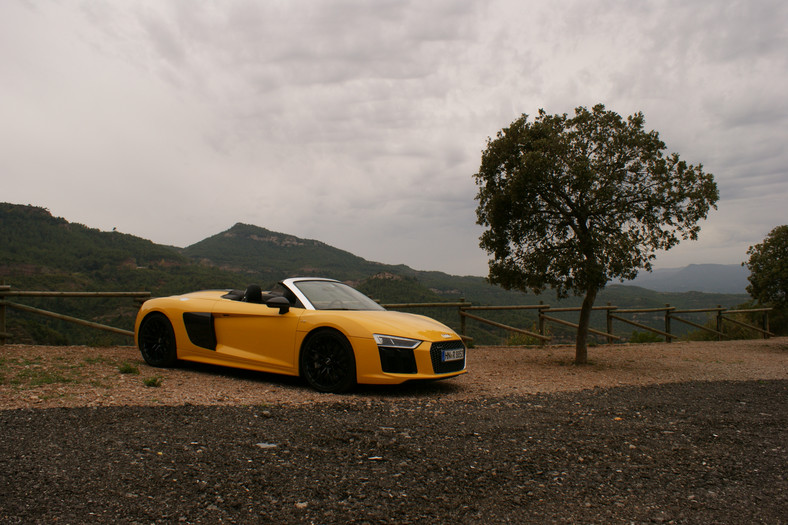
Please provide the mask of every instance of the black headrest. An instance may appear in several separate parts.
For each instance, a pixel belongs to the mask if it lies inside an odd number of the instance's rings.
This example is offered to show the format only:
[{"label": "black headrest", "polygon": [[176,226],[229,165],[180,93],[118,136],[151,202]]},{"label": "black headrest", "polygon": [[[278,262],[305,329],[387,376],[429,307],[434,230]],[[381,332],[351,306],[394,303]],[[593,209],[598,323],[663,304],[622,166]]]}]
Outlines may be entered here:
[{"label": "black headrest", "polygon": [[244,293],[243,302],[255,303],[262,304],[262,292],[260,286],[256,285],[249,285]]}]

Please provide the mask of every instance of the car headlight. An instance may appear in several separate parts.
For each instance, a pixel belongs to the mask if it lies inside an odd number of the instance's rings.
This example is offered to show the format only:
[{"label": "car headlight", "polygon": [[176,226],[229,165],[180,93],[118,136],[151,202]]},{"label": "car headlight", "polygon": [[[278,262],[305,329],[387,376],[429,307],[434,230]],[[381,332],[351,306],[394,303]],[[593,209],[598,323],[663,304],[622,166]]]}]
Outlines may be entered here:
[{"label": "car headlight", "polygon": [[414,349],[420,345],[422,341],[408,338],[398,337],[378,334],[374,334],[373,336],[378,346],[390,348],[409,349]]}]

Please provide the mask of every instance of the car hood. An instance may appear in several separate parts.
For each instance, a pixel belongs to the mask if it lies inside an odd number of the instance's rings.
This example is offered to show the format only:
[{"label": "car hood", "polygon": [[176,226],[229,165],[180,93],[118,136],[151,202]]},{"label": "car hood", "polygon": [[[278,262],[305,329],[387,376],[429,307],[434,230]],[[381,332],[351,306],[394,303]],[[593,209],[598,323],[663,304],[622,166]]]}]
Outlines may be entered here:
[{"label": "car hood", "polygon": [[363,326],[368,332],[367,336],[377,333],[377,334],[406,337],[428,341],[438,341],[458,338],[455,332],[444,324],[425,316],[401,312],[389,311],[356,311],[352,313],[353,320]]}]

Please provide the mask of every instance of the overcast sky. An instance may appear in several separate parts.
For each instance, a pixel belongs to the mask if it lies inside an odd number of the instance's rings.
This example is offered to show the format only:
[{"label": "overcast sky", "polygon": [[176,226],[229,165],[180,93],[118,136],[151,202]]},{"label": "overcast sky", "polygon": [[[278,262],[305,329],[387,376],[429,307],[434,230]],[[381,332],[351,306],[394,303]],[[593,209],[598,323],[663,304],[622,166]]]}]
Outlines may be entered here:
[{"label": "overcast sky", "polygon": [[747,247],[760,242],[773,227],[788,223],[788,6],[784,0],[703,1],[350,0],[94,1],[1,1],[0,6],[0,201],[48,207],[53,215],[103,230],[117,230],[182,248],[243,222],[327,243],[370,260],[462,275],[487,275],[487,256],[478,246],[474,174],[487,139],[523,113],[572,113],[575,107],[602,103],[623,117],[642,110],[648,129],[655,129],[672,152],[714,174],[722,194],[717,208],[703,224],[699,241],[687,241],[657,257],[656,269],[703,263],[737,264],[745,260]]}]

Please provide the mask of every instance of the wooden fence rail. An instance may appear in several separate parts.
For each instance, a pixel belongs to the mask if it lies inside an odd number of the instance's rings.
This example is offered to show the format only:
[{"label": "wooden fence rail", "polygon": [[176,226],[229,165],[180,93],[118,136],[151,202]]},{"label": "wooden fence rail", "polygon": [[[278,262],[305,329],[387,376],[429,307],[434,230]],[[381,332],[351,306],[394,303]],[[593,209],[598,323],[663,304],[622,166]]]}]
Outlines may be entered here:
[{"label": "wooden fence rail", "polygon": [[[667,304],[663,307],[657,307],[637,309],[629,308],[620,308],[609,305],[593,307],[592,311],[604,311],[606,315],[606,332],[590,328],[589,332],[607,339],[609,344],[624,339],[612,333],[615,320],[665,337],[665,342],[671,342],[677,337],[671,330],[671,320],[681,322],[716,335],[719,340],[727,336],[723,331],[723,323],[728,322],[754,331],[761,334],[764,339],[775,335],[769,331],[768,314],[772,309],[766,308],[743,310],[729,310],[719,306],[712,308],[679,310],[674,306]],[[458,308],[460,317],[460,335],[464,340],[473,341],[467,334],[466,318],[512,332],[535,338],[542,344],[549,343],[552,338],[547,333],[548,322],[576,328],[578,324],[546,314],[573,312],[579,312],[581,307],[562,307],[554,308],[548,305],[474,306],[468,302],[458,303],[415,303],[383,304],[384,307],[392,309],[448,306]],[[535,332],[493,321],[468,312],[491,311],[504,311],[506,310],[537,310],[539,331]],[[658,329],[621,316],[628,314],[655,313],[664,312],[665,330]],[[678,316],[683,314],[710,313],[717,312],[716,330]],[[762,313],[762,328],[724,316],[745,313]]]},{"label": "wooden fence rail", "polygon": [[10,285],[0,285],[0,345],[4,345],[11,336],[7,329],[7,309],[10,308],[89,327],[110,332],[133,337],[135,332],[78,318],[8,301],[7,297],[34,297],[39,298],[43,297],[58,298],[133,298],[141,302],[151,297],[150,292],[69,292],[47,291],[22,291],[12,290]]},{"label": "wooden fence rail", "polygon": [[[768,315],[772,308],[762,308],[746,310],[730,310],[718,306],[714,308],[679,310],[672,306],[639,309],[619,308],[609,305],[594,307],[593,311],[604,311],[606,316],[606,331],[590,329],[591,333],[604,337],[610,344],[623,338],[613,334],[613,322],[618,321],[665,337],[666,342],[671,342],[676,337],[671,330],[671,322],[675,320],[711,333],[721,339],[726,336],[723,330],[725,322],[755,331],[765,338],[774,336],[769,329]],[[394,303],[381,305],[389,309],[432,308],[456,308],[460,319],[460,335],[467,341],[473,341],[467,334],[467,319],[531,337],[546,345],[553,339],[548,333],[548,322],[576,328],[577,324],[548,314],[580,311],[580,307],[562,307],[554,308],[548,305],[474,306],[471,302],[461,301],[450,303]],[[7,297],[100,298],[132,298],[141,303],[151,297],[150,292],[68,292],[46,291],[22,291],[12,290],[10,285],[1,284],[0,289],[0,346],[12,335],[6,330],[7,308],[15,309],[132,337],[134,332],[8,301]],[[515,327],[485,318],[470,312],[493,311],[503,311],[508,310],[536,310],[538,314],[538,332]],[[665,330],[658,329],[621,316],[630,314],[653,313],[664,312]],[[680,317],[681,314],[708,313],[716,311],[716,330]],[[761,328],[726,316],[746,313],[762,313]]]}]

